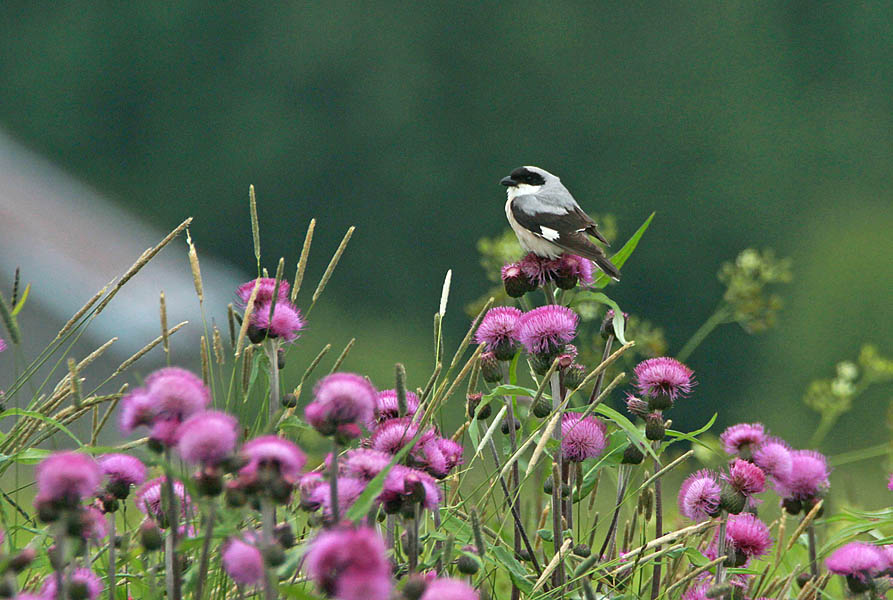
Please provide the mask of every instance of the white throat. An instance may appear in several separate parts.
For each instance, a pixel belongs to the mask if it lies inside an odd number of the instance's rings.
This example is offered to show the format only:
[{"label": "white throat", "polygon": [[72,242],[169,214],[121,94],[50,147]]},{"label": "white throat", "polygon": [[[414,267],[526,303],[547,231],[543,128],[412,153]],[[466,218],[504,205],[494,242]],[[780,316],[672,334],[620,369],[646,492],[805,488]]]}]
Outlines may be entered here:
[{"label": "white throat", "polygon": [[507,196],[510,201],[517,197],[520,196],[536,194],[543,187],[540,185],[518,184],[518,185],[507,188]]}]

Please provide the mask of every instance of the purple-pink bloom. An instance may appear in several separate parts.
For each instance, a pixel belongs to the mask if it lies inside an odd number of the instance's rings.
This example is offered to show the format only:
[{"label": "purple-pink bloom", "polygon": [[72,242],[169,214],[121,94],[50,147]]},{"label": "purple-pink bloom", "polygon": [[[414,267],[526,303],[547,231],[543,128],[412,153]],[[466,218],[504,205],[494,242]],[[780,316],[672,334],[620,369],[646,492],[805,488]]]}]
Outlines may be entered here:
[{"label": "purple-pink bloom", "polygon": [[[167,516],[163,511],[163,500],[165,477],[159,477],[149,481],[136,491],[135,504],[139,510],[160,524],[165,523],[167,528]],[[182,482],[174,480],[172,486],[179,510],[180,518],[186,518],[191,501]]]},{"label": "purple-pink bloom", "polygon": [[361,448],[357,449],[349,450],[341,463],[342,471],[347,475],[369,481],[375,477],[389,464],[393,457],[392,455],[386,452],[370,449]]},{"label": "purple-pink bloom", "polygon": [[464,450],[461,444],[449,438],[437,438],[436,442],[440,450],[443,454],[446,460],[446,467],[447,473],[457,466],[463,463],[463,454]]},{"label": "purple-pink bloom", "polygon": [[156,415],[156,403],[144,388],[136,388],[124,397],[121,403],[121,411],[119,417],[119,426],[123,434],[131,434],[138,426],[150,426]]},{"label": "purple-pink bloom", "polygon": [[[83,586],[87,593],[86,600],[94,600],[98,599],[104,588],[102,581],[99,577],[88,568],[83,567],[73,569],[69,576],[70,578],[70,585],[75,584]],[[49,600],[57,598],[57,587],[56,574],[52,573],[45,578],[40,593],[40,597]]]},{"label": "purple-pink bloom", "polygon": [[708,600],[707,593],[712,586],[712,581],[707,580],[690,587],[682,596],[682,600]]},{"label": "purple-pink bloom", "polygon": [[498,360],[511,360],[517,350],[517,327],[523,312],[514,307],[501,306],[492,308],[487,312],[481,321],[475,334],[475,341],[479,344],[486,344],[488,349],[494,352]]},{"label": "purple-pink bloom", "polygon": [[887,486],[889,490],[893,491],[893,474],[891,474],[888,481],[888,485]]},{"label": "purple-pink bloom", "polygon": [[100,510],[92,506],[88,506],[83,509],[80,516],[82,527],[81,535],[84,539],[97,543],[103,540],[108,535],[108,525],[105,517]]},{"label": "purple-pink bloom", "polygon": [[[372,430],[377,422],[381,422],[390,419],[399,417],[399,410],[396,390],[391,389],[378,392],[376,399],[376,405],[377,419],[371,421],[367,424],[367,428]],[[414,416],[419,406],[419,397],[413,392],[407,390],[406,396],[407,410],[406,416]]]},{"label": "purple-pink bloom", "polygon": [[145,480],[147,475],[147,470],[144,464],[137,458],[129,455],[118,453],[102,455],[98,460],[98,464],[102,472],[108,479],[111,484],[121,486],[141,485]]},{"label": "purple-pink bloom", "polygon": [[729,467],[728,474],[724,474],[722,478],[727,481],[734,490],[746,496],[751,496],[755,494],[762,493],[765,489],[765,474],[759,467],[747,461],[740,459],[735,459]]},{"label": "purple-pink bloom", "polygon": [[[356,477],[343,476],[337,478],[339,515],[344,515],[353,505],[366,488],[367,481]],[[308,497],[309,505],[315,507],[322,507],[324,515],[330,518],[333,514],[332,507],[331,488],[329,482],[325,482],[314,487]]]},{"label": "purple-pink bloom", "polygon": [[457,579],[447,578],[437,578],[430,582],[426,587],[424,592],[419,600],[479,600],[479,595],[475,589],[463,581]]},{"label": "purple-pink bloom", "polygon": [[404,502],[408,501],[421,503],[423,507],[433,510],[439,505],[441,498],[440,490],[435,479],[423,471],[401,465],[394,465],[385,478],[383,489],[378,499],[385,508],[385,512],[397,512]]},{"label": "purple-pink bloom", "polygon": [[38,493],[35,499],[35,503],[48,502],[65,504],[71,506],[77,505],[80,501],[94,494],[103,478],[99,465],[87,455],[68,451],[52,454],[41,462],[36,469],[36,481]]},{"label": "purple-pink bloom", "polygon": [[741,456],[744,458],[750,458],[754,450],[764,442],[767,438],[764,426],[760,423],[740,423],[727,428],[720,436],[720,440],[726,453]]},{"label": "purple-pink bloom", "polygon": [[301,470],[306,462],[306,457],[299,447],[290,441],[275,435],[265,435],[253,439],[245,443],[242,447],[240,453],[249,462],[238,472],[241,478],[253,481],[261,469],[271,469],[277,472],[279,476],[292,484],[299,480]]},{"label": "purple-pink bloom", "polygon": [[124,433],[132,433],[135,428],[148,425],[151,429],[150,438],[168,446],[176,444],[177,429],[182,422],[193,414],[202,410],[211,402],[210,392],[201,379],[189,371],[176,367],[167,367],[154,372],[146,379],[144,387],[135,389],[123,399],[119,425]]},{"label": "purple-pink bloom", "polygon": [[218,411],[205,411],[194,414],[179,427],[177,449],[184,460],[190,463],[214,466],[233,453],[238,437],[238,421],[232,416],[226,413]]},{"label": "purple-pink bloom", "polygon": [[565,345],[571,342],[575,336],[579,318],[577,314],[569,308],[558,305],[545,305],[524,313],[519,321],[517,333],[519,339],[524,346],[528,353],[552,355],[561,351]]},{"label": "purple-pink bloom", "polygon": [[[411,442],[418,432],[418,424],[413,422],[409,417],[386,420],[377,426],[370,439],[370,448],[394,454]],[[421,446],[434,438],[436,434],[434,430],[429,428],[423,432],[417,444]]]},{"label": "purple-pink bloom", "polygon": [[0,338],[0,352],[6,351],[7,345],[4,339],[2,338]]},{"label": "purple-pink bloom", "polygon": [[582,417],[580,413],[567,412],[563,415],[561,427],[562,431],[561,449],[564,460],[572,462],[581,462],[590,458],[596,458],[601,455],[607,445],[606,426],[597,418],[593,416]]},{"label": "purple-pink bloom", "polygon": [[305,558],[304,568],[309,577],[325,595],[342,600],[388,600],[392,589],[391,569],[384,543],[379,535],[373,529],[366,527],[351,528],[347,527],[338,527],[320,533],[311,543]]},{"label": "purple-pink bloom", "polygon": [[636,380],[634,384],[641,395],[648,397],[666,396],[673,400],[688,395],[694,385],[693,376],[693,371],[677,360],[669,357],[659,357],[645,360],[639,363],[634,369]]},{"label": "purple-pink bloom", "polygon": [[[239,300],[239,306],[244,308],[249,300],[256,281],[258,282],[258,290],[255,299],[255,307],[259,306],[263,304],[269,305],[272,301],[276,284],[275,278],[264,277],[247,282],[239,286],[236,293]],[[277,302],[289,302],[290,287],[289,283],[281,279],[277,297]]]},{"label": "purple-pink bloom", "polygon": [[264,574],[264,567],[262,555],[258,548],[238,538],[230,538],[222,547],[222,565],[227,574],[237,583],[241,585],[251,585],[259,583],[262,579]]},{"label": "purple-pink bloom", "polygon": [[678,499],[679,510],[683,515],[696,522],[704,520],[716,515],[719,510],[721,490],[716,474],[706,468],[692,474],[685,480],[680,488]]},{"label": "purple-pink bloom", "polygon": [[572,277],[578,279],[581,284],[588,286],[592,284],[594,280],[593,275],[593,268],[592,261],[577,255],[569,254],[563,254],[559,259],[559,266],[558,275],[561,277]]},{"label": "purple-pink bloom", "polygon": [[[278,338],[288,343],[295,341],[306,324],[300,313],[299,309],[288,300],[279,300],[274,307],[268,302],[260,304],[256,303],[255,308],[250,318],[251,325],[266,332],[267,336],[273,338]],[[272,319],[270,317],[270,308],[274,309]]]},{"label": "purple-pink bloom", "polygon": [[798,500],[809,500],[823,495],[829,486],[829,470],[825,456],[813,450],[797,450],[791,452],[791,470],[787,475],[777,480],[778,493],[785,498],[790,498]]},{"label": "purple-pink bloom", "polygon": [[877,546],[864,542],[850,542],[836,550],[826,559],[825,566],[830,571],[836,574],[856,577],[863,581],[875,575],[886,568],[888,562],[883,552]]},{"label": "purple-pink bloom", "polygon": [[314,389],[314,399],[305,409],[305,419],[323,435],[331,435],[336,432],[339,426],[348,425],[364,425],[374,420],[377,392],[370,382],[365,377],[350,373],[335,373],[325,377],[317,383]]},{"label": "purple-pink bloom", "polygon": [[790,475],[792,464],[791,448],[782,440],[777,438],[769,438],[760,445],[753,453],[753,460],[755,464],[776,481],[782,480]]},{"label": "purple-pink bloom", "polygon": [[[746,512],[738,514],[729,515],[726,530],[726,542],[739,554],[749,559],[767,554],[773,543],[767,526],[753,514]],[[717,538],[715,536],[713,554],[715,558]]]}]

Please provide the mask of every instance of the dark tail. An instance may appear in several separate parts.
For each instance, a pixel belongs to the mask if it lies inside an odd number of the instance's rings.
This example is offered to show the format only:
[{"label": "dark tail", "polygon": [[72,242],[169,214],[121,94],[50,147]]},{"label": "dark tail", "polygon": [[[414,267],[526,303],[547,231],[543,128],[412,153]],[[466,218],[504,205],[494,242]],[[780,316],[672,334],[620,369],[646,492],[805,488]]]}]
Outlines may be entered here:
[{"label": "dark tail", "polygon": [[599,257],[595,259],[596,265],[606,274],[616,281],[620,281],[620,273],[616,266],[609,260],[605,257]]}]

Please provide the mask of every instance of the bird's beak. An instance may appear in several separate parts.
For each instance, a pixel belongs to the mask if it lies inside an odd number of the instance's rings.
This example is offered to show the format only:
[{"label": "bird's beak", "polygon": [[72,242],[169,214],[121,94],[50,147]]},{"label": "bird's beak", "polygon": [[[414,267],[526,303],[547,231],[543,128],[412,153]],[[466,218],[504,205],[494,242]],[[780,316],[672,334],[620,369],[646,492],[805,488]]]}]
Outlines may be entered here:
[{"label": "bird's beak", "polygon": [[501,185],[508,187],[512,187],[517,185],[517,182],[513,180],[510,176],[508,176],[503,178],[500,182]]}]

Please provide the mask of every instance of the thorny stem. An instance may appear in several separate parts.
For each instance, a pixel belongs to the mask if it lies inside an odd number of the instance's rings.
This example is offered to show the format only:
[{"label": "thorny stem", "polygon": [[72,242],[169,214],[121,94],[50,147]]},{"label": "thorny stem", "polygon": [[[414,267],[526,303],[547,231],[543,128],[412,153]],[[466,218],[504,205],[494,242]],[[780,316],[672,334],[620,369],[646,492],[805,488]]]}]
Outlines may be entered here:
[{"label": "thorny stem", "polygon": [[[603,370],[598,376],[589,399],[589,404],[592,404],[600,396],[606,370]],[[600,364],[605,362],[607,360],[611,353],[614,338],[613,333],[607,337],[605,346]]]},{"label": "thorny stem", "polygon": [[[721,510],[717,547],[717,556],[722,556],[726,554],[726,529],[728,517],[728,513],[724,510]],[[718,585],[724,581],[724,561],[717,564],[715,578],[715,584]]]},{"label": "thorny stem", "polygon": [[214,529],[216,513],[216,503],[213,499],[209,499],[208,505],[206,529],[201,554],[199,572],[202,576],[198,576],[194,596],[195,600],[202,600],[203,591],[203,587],[205,580],[204,574],[208,573],[208,569],[211,543]]},{"label": "thorny stem", "polygon": [[[630,468],[625,465],[621,465],[618,473],[617,496],[612,518],[607,534],[599,552],[599,556],[605,556],[606,560],[610,560],[613,556],[615,542],[618,522],[621,508],[628,484],[632,474]],[[609,550],[609,554],[605,554],[606,550]]]},{"label": "thorny stem", "polygon": [[[662,479],[659,477],[654,480],[655,508],[655,539],[661,538],[663,534],[662,503]],[[660,592],[660,583],[662,563],[662,557],[656,557],[655,559],[652,582],[651,599],[655,600],[658,596]],[[654,460],[654,469],[657,474],[661,469],[660,462],[656,457]],[[654,442],[655,452],[659,452],[660,448],[660,442]],[[654,551],[659,551],[661,546],[657,546]]]},{"label": "thorny stem", "polygon": [[[265,546],[270,547],[274,544],[274,538],[273,534],[274,524],[274,508],[271,499],[266,495],[261,495],[261,502],[262,531]],[[276,600],[277,596],[276,586],[273,569],[268,566],[265,559],[264,569],[265,573],[264,582],[264,594],[265,600]]]},{"label": "thorny stem", "polygon": [[[514,461],[511,470],[511,495],[506,497],[513,515],[520,512],[519,501],[520,474],[518,461]],[[513,402],[511,396],[504,396],[511,452],[513,456],[517,450],[517,440]],[[521,521],[520,517],[515,521],[513,547],[516,558],[520,555],[521,548],[521,533],[519,529]],[[509,362],[501,361],[504,383],[509,383]],[[513,582],[511,596],[513,600],[518,600],[520,596],[520,590]],[[499,462],[497,458],[497,470]],[[495,443],[493,449],[495,453]]]},{"label": "thorny stem", "polygon": [[109,599],[115,600],[116,596],[116,549],[115,545],[116,531],[116,512],[108,512],[109,545],[108,550],[108,579]]},{"label": "thorny stem", "polygon": [[338,525],[340,521],[340,509],[338,501],[338,483],[337,485],[338,469],[339,445],[337,441],[333,440],[333,445],[331,466],[329,474],[331,505],[333,525]]},{"label": "thorny stem", "polygon": [[816,551],[816,536],[814,523],[812,520],[807,527],[808,541],[808,547],[810,563],[810,570],[813,581],[817,581],[819,575]]},{"label": "thorny stem", "polygon": [[171,449],[167,446],[164,450],[165,469],[164,492],[166,497],[168,522],[168,533],[165,539],[165,576],[168,599],[173,600],[181,600],[181,588],[180,575],[175,554],[179,522],[177,500],[174,492],[173,477],[171,466]]}]

